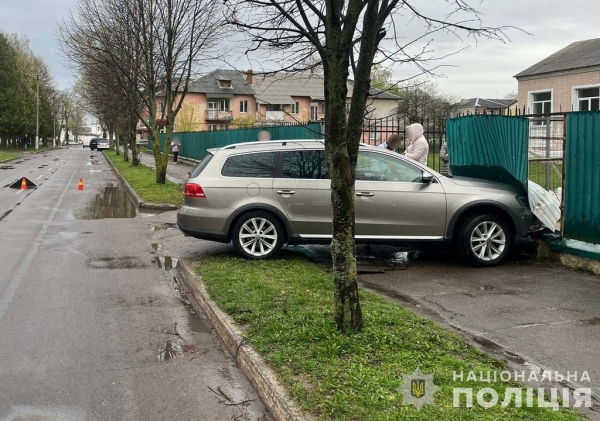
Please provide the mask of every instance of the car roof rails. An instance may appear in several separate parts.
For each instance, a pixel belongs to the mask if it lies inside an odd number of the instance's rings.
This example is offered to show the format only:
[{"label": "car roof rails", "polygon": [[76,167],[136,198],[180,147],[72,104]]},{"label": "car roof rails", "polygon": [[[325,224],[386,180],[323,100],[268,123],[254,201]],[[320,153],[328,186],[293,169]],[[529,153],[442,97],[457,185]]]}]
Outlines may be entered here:
[{"label": "car roof rails", "polygon": [[[303,140],[281,140],[259,141],[247,142],[228,145],[221,149],[234,149],[244,147],[250,147],[258,145],[271,146],[286,146],[301,145],[304,143],[315,143],[324,144],[324,139],[305,139]],[[372,145],[366,144],[361,142],[358,146],[365,147],[372,147]]]}]

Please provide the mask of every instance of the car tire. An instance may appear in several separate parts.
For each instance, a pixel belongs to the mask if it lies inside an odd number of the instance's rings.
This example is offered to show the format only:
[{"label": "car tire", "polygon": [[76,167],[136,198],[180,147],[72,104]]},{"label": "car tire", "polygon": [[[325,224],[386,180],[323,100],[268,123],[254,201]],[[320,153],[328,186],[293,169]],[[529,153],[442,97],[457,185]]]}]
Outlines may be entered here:
[{"label": "car tire", "polygon": [[500,264],[506,257],[510,251],[513,242],[511,232],[507,223],[501,218],[497,216],[489,214],[477,214],[467,218],[460,227],[458,238],[458,248],[461,255],[470,265],[481,267],[491,267]]},{"label": "car tire", "polygon": [[279,219],[269,212],[257,210],[246,213],[239,217],[235,223],[232,230],[232,241],[238,252],[245,258],[256,260],[268,259],[277,255],[282,249],[284,242],[284,232],[283,227]]}]

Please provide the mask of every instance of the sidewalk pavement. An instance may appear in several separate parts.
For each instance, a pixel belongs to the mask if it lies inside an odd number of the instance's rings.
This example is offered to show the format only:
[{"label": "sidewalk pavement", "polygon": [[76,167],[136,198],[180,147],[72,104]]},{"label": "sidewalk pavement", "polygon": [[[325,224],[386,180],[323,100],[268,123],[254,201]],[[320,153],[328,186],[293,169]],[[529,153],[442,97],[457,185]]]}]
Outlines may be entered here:
[{"label": "sidewalk pavement", "polygon": [[[178,161],[177,165],[173,165],[171,156],[169,159],[169,163],[167,167],[167,179],[182,186],[186,182],[189,177],[188,173],[194,169],[194,166],[184,162]],[[148,166],[155,170],[156,169],[155,164],[154,156],[151,154],[146,152],[142,152],[139,154],[140,162],[144,165]]]}]

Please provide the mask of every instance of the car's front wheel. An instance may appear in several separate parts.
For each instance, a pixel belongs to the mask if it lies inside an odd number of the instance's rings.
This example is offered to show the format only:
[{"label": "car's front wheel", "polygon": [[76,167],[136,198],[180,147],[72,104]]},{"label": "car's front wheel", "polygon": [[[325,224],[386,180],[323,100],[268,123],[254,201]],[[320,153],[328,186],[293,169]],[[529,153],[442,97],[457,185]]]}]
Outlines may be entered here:
[{"label": "car's front wheel", "polygon": [[261,211],[251,211],[241,216],[234,225],[232,232],[232,242],[240,254],[245,257],[251,259],[267,259],[278,254],[282,247],[284,238],[283,228],[279,220],[269,212]]},{"label": "car's front wheel", "polygon": [[485,267],[495,266],[501,263],[509,253],[512,242],[512,236],[508,225],[503,219],[494,215],[485,214],[481,215],[474,215],[466,219],[461,226],[458,238],[458,244],[461,255],[469,263],[476,266]]}]

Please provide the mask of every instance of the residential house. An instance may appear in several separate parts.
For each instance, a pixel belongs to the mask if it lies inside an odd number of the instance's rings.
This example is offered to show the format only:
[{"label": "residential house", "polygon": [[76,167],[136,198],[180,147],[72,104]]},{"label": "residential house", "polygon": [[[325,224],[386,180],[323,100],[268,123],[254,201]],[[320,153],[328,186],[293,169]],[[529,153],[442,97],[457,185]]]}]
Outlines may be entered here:
[{"label": "residential house", "polygon": [[[176,119],[175,131],[207,131],[226,130],[241,124],[253,124],[257,108],[251,81],[247,80],[246,74],[235,70],[225,70],[221,69],[212,72],[191,82],[182,107]],[[162,111],[163,106],[161,102],[158,112]]]},{"label": "residential house", "polygon": [[461,115],[476,114],[489,114],[502,112],[506,112],[507,110],[514,111],[517,105],[517,99],[495,99],[473,98],[468,99],[463,99],[457,107],[457,113]]},{"label": "residential house", "polygon": [[600,38],[575,42],[517,74],[519,107],[525,109],[526,114],[548,114],[553,112],[600,110]]},{"label": "residential house", "polygon": [[[266,124],[291,123],[304,123],[310,121],[321,121],[325,118],[324,83],[322,74],[294,73],[282,72],[272,75],[254,74],[251,70],[245,73],[234,70],[216,70],[190,83],[183,106],[177,116],[175,131],[227,130],[233,128],[251,126],[258,122]],[[366,116],[372,118],[382,118],[396,115],[399,97],[373,88],[368,99]],[[354,83],[348,80],[348,112]],[[164,105],[160,102],[157,111],[161,116]]]}]

